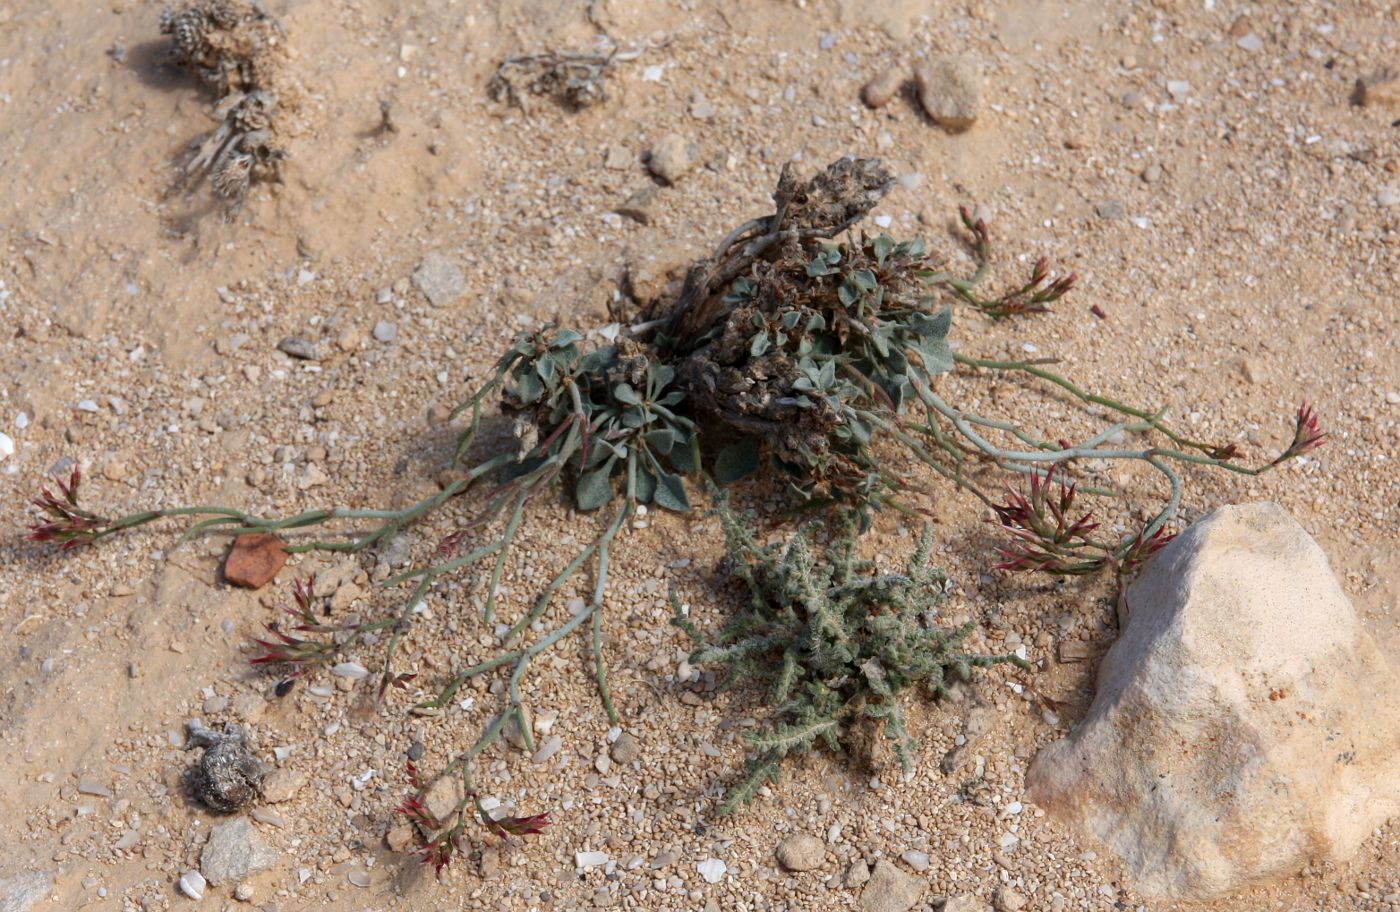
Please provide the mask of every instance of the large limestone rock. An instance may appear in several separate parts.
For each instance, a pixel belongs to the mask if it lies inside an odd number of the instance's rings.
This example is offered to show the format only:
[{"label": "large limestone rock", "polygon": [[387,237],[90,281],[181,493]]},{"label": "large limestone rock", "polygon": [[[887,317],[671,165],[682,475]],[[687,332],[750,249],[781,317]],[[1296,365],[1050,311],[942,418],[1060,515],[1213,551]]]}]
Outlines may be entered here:
[{"label": "large limestone rock", "polygon": [[1029,796],[1047,811],[1106,844],[1121,856],[1134,886],[1143,894],[1182,899],[1208,899],[1261,880],[1294,872],[1311,860],[1345,860],[1374,829],[1400,810],[1400,706],[1395,699],[1396,671],[1365,633],[1317,543],[1275,503],[1221,507],[1196,523],[1163,550],[1128,591],[1125,629],[1100,666],[1097,695],[1087,716],[1068,738],[1042,749],[1028,775]]}]

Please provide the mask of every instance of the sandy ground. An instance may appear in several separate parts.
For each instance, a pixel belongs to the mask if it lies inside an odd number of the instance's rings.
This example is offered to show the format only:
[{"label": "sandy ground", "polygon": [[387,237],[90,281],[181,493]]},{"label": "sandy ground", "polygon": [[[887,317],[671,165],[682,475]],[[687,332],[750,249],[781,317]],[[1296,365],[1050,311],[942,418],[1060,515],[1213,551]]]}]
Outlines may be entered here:
[{"label": "sandy ground", "polygon": [[[325,679],[282,700],[248,664],[249,642],[307,571],[355,586],[342,599],[367,616],[394,610],[403,594],[370,586],[391,559],[425,558],[459,511],[414,529],[397,555],[297,559],[268,590],[252,594],[219,583],[217,539],[178,546],[164,527],[63,556],[22,541],[25,503],[51,468],[76,460],[90,479],[86,497],[104,512],[212,500],[274,515],[314,505],[404,503],[434,489],[454,432],[441,418],[517,329],[550,319],[601,326],[623,268],[642,292],[765,205],[783,161],[813,170],[844,154],[880,155],[904,180],[877,210],[895,235],[923,234],[958,262],[951,217],[958,202],[984,206],[1010,273],[1041,253],[1082,276],[1081,287],[1045,318],[996,324],[959,310],[953,332],[964,352],[1053,354],[1082,383],[1129,401],[1158,405],[1196,432],[1264,454],[1286,440],[1297,401],[1314,401],[1334,439],[1316,458],[1255,481],[1191,472],[1185,520],[1223,502],[1275,498],[1321,540],[1369,626],[1385,643],[1397,642],[1400,384],[1400,205],[1400,112],[1349,104],[1356,77],[1400,63],[1398,12],[1387,2],[1244,4],[1223,0],[1116,3],[766,0],[424,2],[277,0],[301,87],[284,184],[256,186],[236,218],[176,178],[191,141],[211,128],[209,95],[165,62],[158,3],[14,0],[0,5],[0,427],[18,447],[0,466],[8,529],[0,539],[0,621],[8,657],[0,673],[0,873],[53,872],[52,909],[189,907],[174,887],[216,820],[180,793],[185,719],[241,723],[306,784],[256,827],[280,860],[247,882],[262,909],[848,909],[860,892],[844,885],[851,863],[922,851],[932,856],[922,908],[1007,885],[1038,909],[1176,908],[1133,896],[1109,859],[1027,808],[1009,814],[1036,746],[1063,734],[1089,703],[1094,661],[1116,635],[1107,587],[986,576],[989,539],[975,502],[936,486],[940,560],[956,584],[949,610],[979,620],[987,649],[1027,644],[1042,692],[1069,705],[1057,719],[991,674],[963,702],[914,709],[922,762],[912,780],[849,771],[837,756],[813,754],[747,812],[715,820],[708,809],[743,761],[739,734],[762,707],[675,680],[686,643],[667,622],[666,583],[674,579],[699,620],[718,624],[716,522],[655,514],[621,540],[604,631],[614,694],[642,755],[627,766],[608,762],[608,737],[582,641],[566,641],[527,678],[525,697],[538,714],[558,713],[559,754],[540,765],[505,745],[486,755],[481,789],[521,814],[550,809],[556,822],[542,839],[513,847],[478,847],[437,882],[385,846],[410,744],[421,743],[427,768],[463,749],[500,702],[486,684],[440,718],[409,716],[410,693],[376,713],[366,694]],[[525,113],[488,101],[484,85],[501,56],[547,48],[588,48],[601,32],[643,54],[617,68],[607,103],[573,114],[545,102]],[[1394,827],[1378,831],[1348,867],[1326,867],[1213,905],[1218,910],[1400,909],[1400,849]],[[906,96],[875,112],[860,105],[859,87],[883,67],[946,51],[969,54],[983,73],[984,111],[972,131],[954,137],[929,123]],[[423,688],[494,649],[494,633],[477,619],[482,581],[467,574],[438,588],[408,645]],[[505,612],[519,612],[595,521],[543,503],[506,578]],[[656,196],[646,225],[612,212],[650,180],[641,153],[671,130],[701,145],[702,166]],[[1092,421],[1065,402],[955,378],[951,390],[1037,424],[1083,430]],[[467,291],[450,307],[431,308],[407,278],[430,251],[460,263]],[[981,769],[939,769],[962,730],[969,700],[993,706],[996,723],[975,748]],[[803,874],[780,871],[772,849],[793,831],[828,839],[826,863]],[[891,515],[867,545],[896,564],[913,540]],[[320,344],[320,362],[291,361],[275,348],[289,334]],[[616,864],[578,872],[575,851],[603,850]],[[203,907],[237,907],[230,884],[211,888]],[[390,99],[398,132],[379,133],[380,99]],[[711,857],[729,867],[717,885],[696,872]]]}]

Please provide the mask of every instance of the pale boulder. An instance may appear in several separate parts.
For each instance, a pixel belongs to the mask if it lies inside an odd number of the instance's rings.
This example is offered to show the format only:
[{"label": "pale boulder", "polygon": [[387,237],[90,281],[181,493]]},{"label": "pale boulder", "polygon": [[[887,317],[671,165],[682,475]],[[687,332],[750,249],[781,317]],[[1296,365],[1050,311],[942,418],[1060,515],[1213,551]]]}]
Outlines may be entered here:
[{"label": "pale boulder", "polygon": [[1311,861],[1343,862],[1375,828],[1400,811],[1400,709],[1393,699],[1396,671],[1364,630],[1317,543],[1277,504],[1263,503],[1220,508],[1192,525],[1153,560],[1127,593],[1123,632],[1099,668],[1096,699],[1071,736],[1040,751],[1028,775],[1029,797],[1052,815],[1106,844],[1121,857],[1133,888],[1148,896],[1201,901],[1298,870]]}]

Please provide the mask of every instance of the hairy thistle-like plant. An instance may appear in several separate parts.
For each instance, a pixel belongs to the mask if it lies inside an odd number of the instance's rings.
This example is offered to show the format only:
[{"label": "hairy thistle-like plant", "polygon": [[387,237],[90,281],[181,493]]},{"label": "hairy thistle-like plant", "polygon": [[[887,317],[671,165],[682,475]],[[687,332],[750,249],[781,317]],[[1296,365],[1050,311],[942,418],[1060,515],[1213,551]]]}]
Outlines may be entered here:
[{"label": "hairy thistle-like plant", "polygon": [[728,814],[750,801],[767,781],[776,781],[783,758],[812,750],[819,743],[836,752],[847,737],[863,726],[881,730],[904,771],[912,768],[916,743],[906,727],[902,698],[906,689],[921,688],[931,697],[943,696],[954,682],[969,680],[973,669],[1011,663],[1029,671],[1029,665],[1016,655],[977,655],[962,651],[961,643],[973,629],[971,623],[950,630],[939,627],[938,610],[943,601],[944,572],[930,566],[931,528],[925,526],[904,574],[876,574],[873,563],[857,560],[853,525],[830,549],[815,551],[802,530],[781,547],[758,545],[751,532],[721,501],[718,508],[733,574],[749,588],[746,604],[710,643],[671,592],[674,620],[697,644],[689,662],[720,667],[727,685],[753,683],[763,687],[773,711],[768,724],[744,739],[753,753],[745,778],[730,789],[718,812]]}]

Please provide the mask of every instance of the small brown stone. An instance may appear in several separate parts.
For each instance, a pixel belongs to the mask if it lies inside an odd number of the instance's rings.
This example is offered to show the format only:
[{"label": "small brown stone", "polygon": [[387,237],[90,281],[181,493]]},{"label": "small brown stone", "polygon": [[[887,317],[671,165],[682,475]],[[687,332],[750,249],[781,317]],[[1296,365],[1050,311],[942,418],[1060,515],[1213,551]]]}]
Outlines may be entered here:
[{"label": "small brown stone", "polygon": [[881,859],[876,862],[870,879],[861,893],[858,908],[864,912],[907,912],[914,907],[925,890],[927,883],[923,879],[902,871],[886,860]]},{"label": "small brown stone", "polygon": [[265,533],[249,533],[237,537],[225,561],[224,570],[225,580],[232,585],[255,589],[260,588],[272,579],[285,564],[288,556],[282,541],[274,535]]},{"label": "small brown stone", "polygon": [[1400,75],[1387,67],[1376,72],[1358,79],[1356,83],[1352,99],[1354,104],[1369,108],[1383,108],[1391,110],[1400,110]]},{"label": "small brown stone", "polygon": [[412,825],[407,823],[403,823],[390,830],[386,835],[386,843],[393,852],[402,852],[414,841],[414,833]]},{"label": "small brown stone", "polygon": [[481,869],[481,877],[488,879],[494,877],[499,871],[501,867],[501,860],[499,848],[488,848],[483,850],[480,863]]},{"label": "small brown stone", "polygon": [[917,94],[921,105],[932,120],[952,132],[961,132],[971,128],[977,119],[980,107],[980,76],[977,68],[969,58],[956,56],[942,56],[920,63],[915,70]]},{"label": "small brown stone", "polygon": [[811,870],[821,866],[825,858],[825,846],[821,839],[809,834],[799,833],[788,837],[778,844],[775,853],[779,862],[786,870],[796,872]]},{"label": "small brown stone", "polygon": [[1229,38],[1240,39],[1252,31],[1252,25],[1248,16],[1244,14],[1240,14],[1233,21],[1228,31]]},{"label": "small brown stone", "polygon": [[1081,641],[1067,641],[1060,642],[1058,650],[1059,663],[1066,664],[1087,661],[1092,656],[1093,651],[1090,645]]},{"label": "small brown stone", "polygon": [[640,758],[642,751],[637,738],[628,732],[622,732],[611,747],[610,752],[613,761],[624,765],[629,764]]},{"label": "small brown stone", "polygon": [[291,800],[305,783],[305,775],[299,772],[283,768],[272,771],[263,779],[261,789],[263,799],[270,803],[281,803]]},{"label": "small brown stone", "polygon": [[861,94],[862,101],[869,107],[873,109],[881,108],[891,100],[899,91],[905,80],[904,71],[896,67],[890,67],[873,77],[862,87]]},{"label": "small brown stone", "polygon": [[643,225],[650,225],[653,219],[653,208],[659,193],[659,187],[652,185],[642,188],[631,194],[625,202],[615,210],[619,214]]}]

